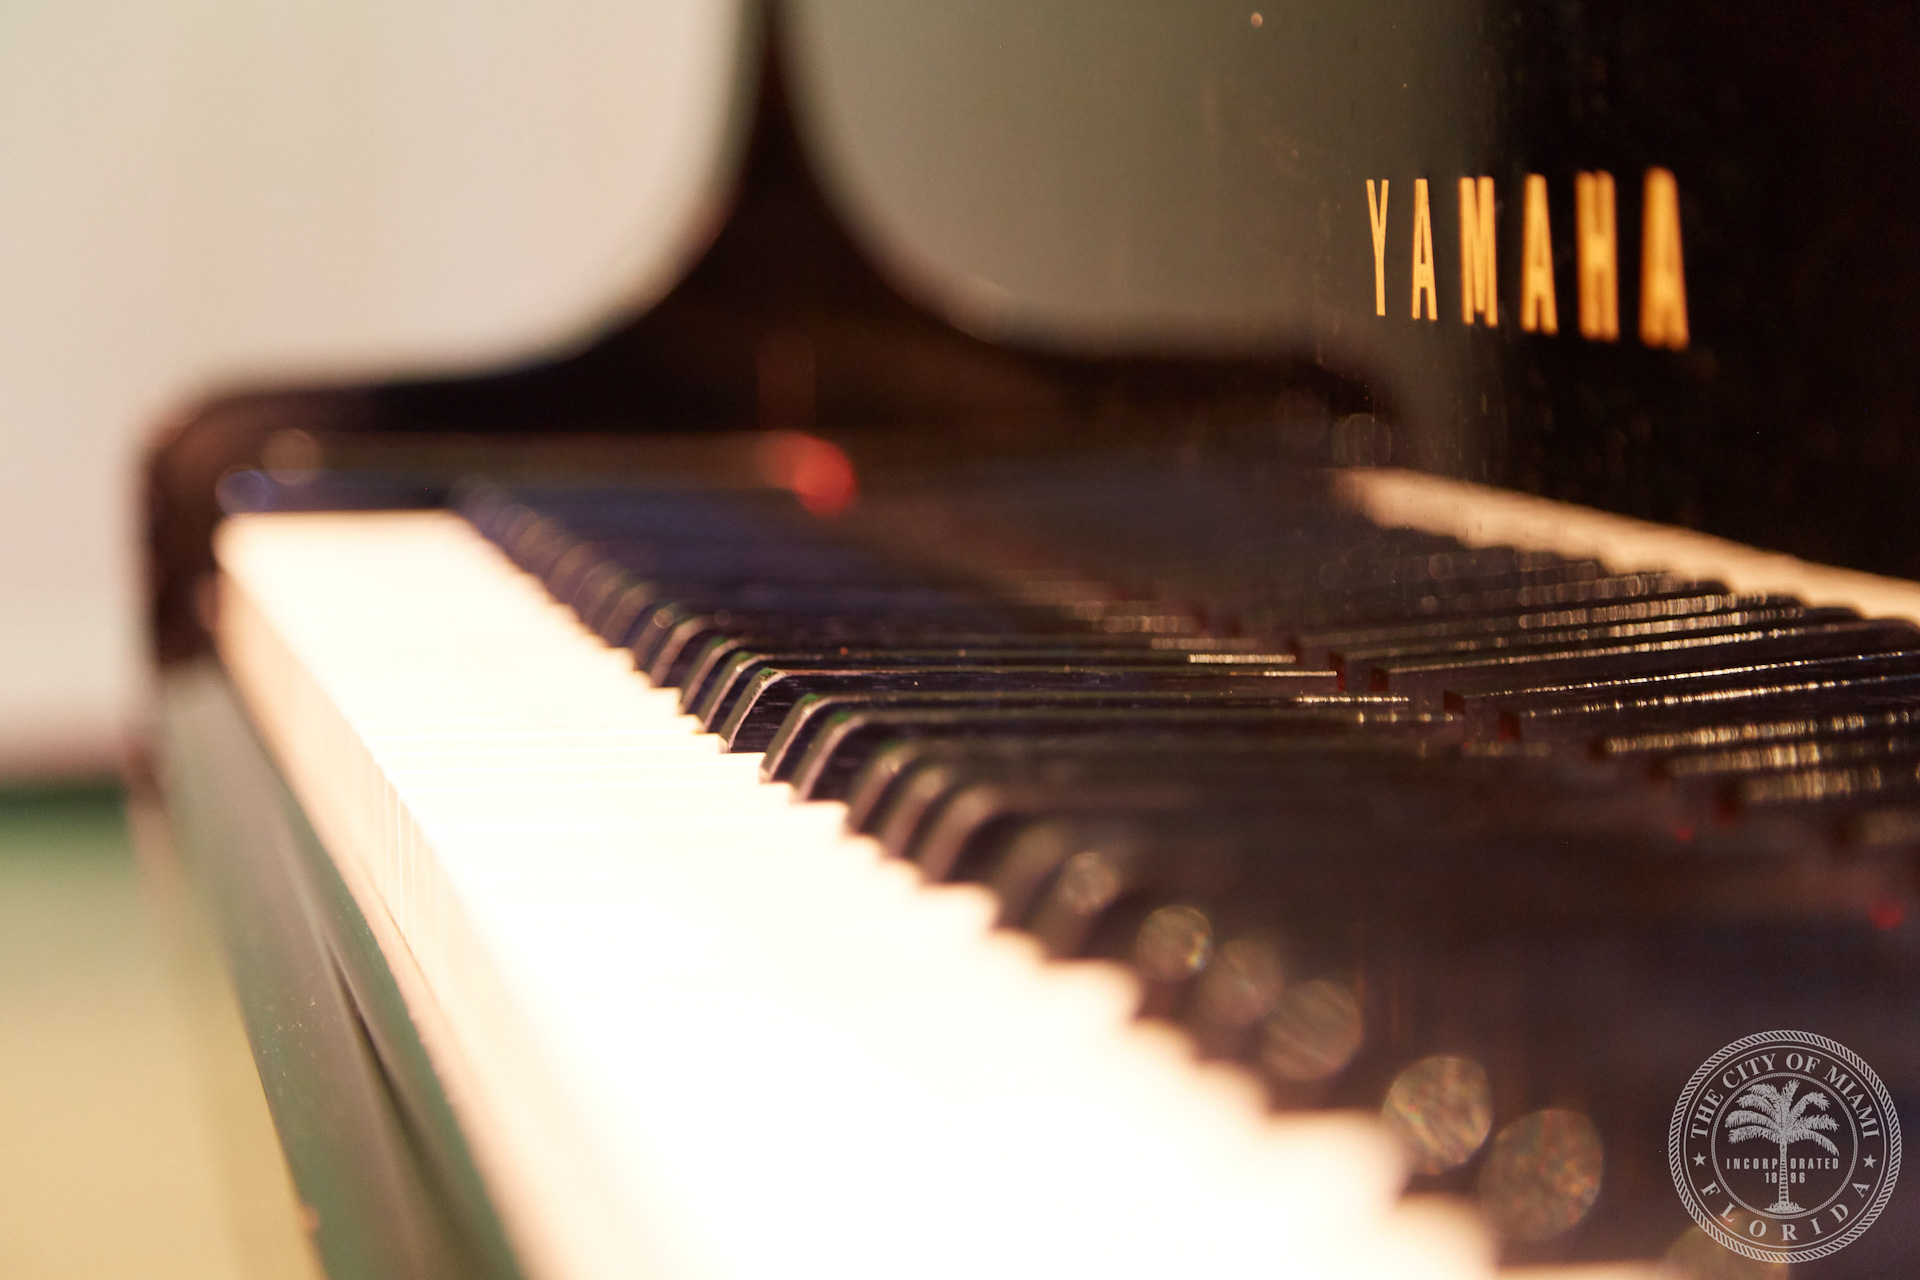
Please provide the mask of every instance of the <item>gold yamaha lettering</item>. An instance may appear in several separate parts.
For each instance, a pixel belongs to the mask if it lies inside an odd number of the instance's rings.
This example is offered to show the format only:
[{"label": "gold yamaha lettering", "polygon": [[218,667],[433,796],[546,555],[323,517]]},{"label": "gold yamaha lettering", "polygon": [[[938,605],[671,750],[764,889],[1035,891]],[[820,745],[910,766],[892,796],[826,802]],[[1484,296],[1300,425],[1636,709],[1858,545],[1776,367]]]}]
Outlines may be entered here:
[{"label": "gold yamaha lettering", "polygon": [[1472,326],[1478,313],[1489,328],[1498,325],[1495,217],[1496,207],[1494,179],[1482,175],[1477,179],[1463,177],[1458,182],[1462,285],[1462,320]]},{"label": "gold yamaha lettering", "polygon": [[1428,181],[1419,178],[1415,183],[1415,195],[1412,276],[1412,319],[1421,319],[1421,301],[1424,293],[1426,304],[1426,320],[1437,320],[1437,287],[1435,277]]},{"label": "gold yamaha lettering", "polygon": [[[1646,346],[1682,350],[1689,342],[1678,183],[1669,169],[1648,168],[1642,182],[1638,336]],[[1578,330],[1589,341],[1615,342],[1620,334],[1619,263],[1614,177],[1606,171],[1582,171],[1574,178],[1574,253]],[[1497,251],[1498,200],[1494,178],[1482,175],[1457,180],[1461,283],[1460,312],[1463,324],[1496,327],[1499,322]],[[1524,332],[1552,335],[1559,331],[1549,184],[1543,175],[1526,175],[1521,228],[1519,326]],[[1437,322],[1440,308],[1433,248],[1434,229],[1428,179],[1415,179],[1411,215],[1411,317]],[[1370,240],[1373,251],[1375,315],[1386,316],[1389,180],[1366,180]]]},{"label": "gold yamaha lettering", "polygon": [[1541,175],[1531,174],[1526,178],[1522,262],[1522,291],[1520,327],[1527,332],[1558,333],[1558,325],[1547,182]]},{"label": "gold yamaha lettering", "polygon": [[1618,283],[1614,180],[1610,172],[1580,172],[1575,180],[1577,268],[1580,313],[1579,325],[1582,336],[1592,340],[1612,341],[1618,338]]}]

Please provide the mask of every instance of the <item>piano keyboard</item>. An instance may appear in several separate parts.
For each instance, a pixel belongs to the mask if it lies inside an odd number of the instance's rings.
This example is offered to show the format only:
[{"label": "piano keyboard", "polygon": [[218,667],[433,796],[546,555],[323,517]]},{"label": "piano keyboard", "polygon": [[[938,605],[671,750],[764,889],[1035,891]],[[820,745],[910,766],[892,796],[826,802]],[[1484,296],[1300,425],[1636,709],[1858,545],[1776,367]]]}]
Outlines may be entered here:
[{"label": "piano keyboard", "polygon": [[265,738],[385,944],[515,1242],[535,1274],[696,1276],[1269,1273],[1326,1276],[1482,1276],[1498,1261],[1618,1274],[1692,1237],[1664,1170],[1666,1112],[1693,1065],[1740,1034],[1804,1021],[1861,1051],[1900,1097],[1917,1079],[1900,992],[1911,989],[1920,631],[1745,582],[1380,526],[1311,494],[1249,526],[1221,504],[1150,510],[1109,475],[1091,495],[1004,483],[962,505],[907,496],[831,526],[765,495],[634,489],[467,492],[463,513],[287,514],[237,518],[221,530],[220,651]]}]

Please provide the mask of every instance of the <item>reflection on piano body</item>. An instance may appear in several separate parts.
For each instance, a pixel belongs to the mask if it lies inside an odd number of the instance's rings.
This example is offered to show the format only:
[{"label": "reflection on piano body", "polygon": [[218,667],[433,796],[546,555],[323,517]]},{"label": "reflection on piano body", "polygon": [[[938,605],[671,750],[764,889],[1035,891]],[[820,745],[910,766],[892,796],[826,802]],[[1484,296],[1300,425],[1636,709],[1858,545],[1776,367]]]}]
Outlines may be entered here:
[{"label": "reflection on piano body", "polygon": [[[470,377],[250,392],[211,401],[154,450],[149,483],[165,792],[179,842],[222,918],[269,1099],[328,1271],[342,1275],[1162,1274],[1174,1268],[1305,1275],[1645,1274],[1776,1274],[1704,1236],[1675,1195],[1664,1139],[1687,1076],[1725,1043],[1783,1025],[1831,1036],[1877,1068],[1906,1112],[1919,1089],[1920,585],[1905,516],[1902,423],[1917,399],[1891,300],[1920,281],[1912,243],[1878,223],[1910,176],[1864,151],[1862,121],[1900,139],[1914,117],[1871,72],[1920,45],[1910,16],[1874,5],[1813,30],[1714,4],[1200,7],[984,5],[963,19],[840,0],[775,11],[733,208],[704,255],[661,302],[571,356]],[[1893,1275],[1920,1253],[1892,1151],[1881,1220],[1807,1275]]]}]

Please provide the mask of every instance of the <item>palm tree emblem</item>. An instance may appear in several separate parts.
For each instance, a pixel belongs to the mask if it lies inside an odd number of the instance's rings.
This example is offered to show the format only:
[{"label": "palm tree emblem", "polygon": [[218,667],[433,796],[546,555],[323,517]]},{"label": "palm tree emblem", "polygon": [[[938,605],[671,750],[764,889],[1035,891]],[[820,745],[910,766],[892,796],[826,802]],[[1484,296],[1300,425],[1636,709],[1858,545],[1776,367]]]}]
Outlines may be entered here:
[{"label": "palm tree emblem", "polygon": [[1792,1079],[1782,1087],[1757,1082],[1737,1101],[1740,1108],[1724,1117],[1733,1143],[1757,1137],[1775,1143],[1778,1149],[1778,1200],[1766,1210],[1772,1213],[1802,1212],[1801,1207],[1789,1201],[1787,1155],[1790,1144],[1810,1139],[1837,1157],[1839,1149],[1820,1132],[1837,1129],[1836,1121],[1826,1115],[1805,1115],[1810,1104],[1825,1112],[1830,1102],[1824,1094],[1816,1090],[1793,1102],[1800,1082]]}]

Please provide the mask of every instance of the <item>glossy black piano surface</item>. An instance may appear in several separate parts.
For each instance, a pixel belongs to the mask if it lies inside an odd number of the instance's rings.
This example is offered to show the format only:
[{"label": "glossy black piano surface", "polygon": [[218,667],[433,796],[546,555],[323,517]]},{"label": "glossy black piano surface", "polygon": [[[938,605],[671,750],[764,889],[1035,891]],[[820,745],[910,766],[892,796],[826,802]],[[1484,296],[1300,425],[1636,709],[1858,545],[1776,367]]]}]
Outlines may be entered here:
[{"label": "glossy black piano surface", "polygon": [[[1912,198],[1920,19],[1896,4],[1758,9],[1721,4],[984,5],[936,15],[849,1],[775,9],[735,204],[706,254],[666,299],[575,353],[474,377],[247,393],[213,401],[156,449],[150,474],[157,649],[168,664],[203,653],[209,532],[223,511],[451,505],[737,750],[766,750],[765,776],[850,805],[849,822],[934,878],[980,882],[1050,953],[1132,965],[1153,1016],[1260,1076],[1276,1108],[1400,1107],[1425,1142],[1416,1188],[1480,1197],[1511,1262],[1655,1257],[1689,1226],[1666,1168],[1667,1117],[1690,1072],[1722,1044],[1781,1025],[1823,1032],[1873,1063],[1908,1116],[1920,1102],[1920,630],[1785,594],[1371,524],[1334,500],[1324,467],[1395,463],[1586,503],[1855,568],[1920,577],[1910,505],[1920,242],[1900,221]],[[1871,1233],[1805,1275],[1896,1275],[1920,1257],[1911,1178]],[[1556,1194],[1515,1190],[1554,1163]]]}]

